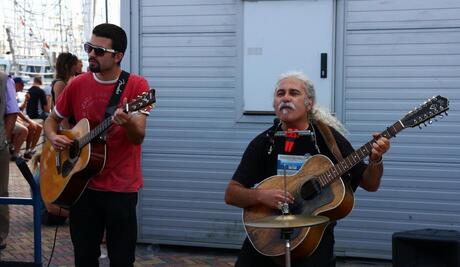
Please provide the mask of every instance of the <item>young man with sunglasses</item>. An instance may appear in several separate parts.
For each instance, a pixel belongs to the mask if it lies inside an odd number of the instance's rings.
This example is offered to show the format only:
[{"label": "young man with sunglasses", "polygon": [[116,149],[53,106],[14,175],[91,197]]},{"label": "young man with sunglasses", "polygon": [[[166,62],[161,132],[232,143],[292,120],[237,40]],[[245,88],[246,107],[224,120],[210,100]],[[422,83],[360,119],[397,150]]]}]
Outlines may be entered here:
[{"label": "young man with sunglasses", "polygon": [[[74,246],[75,266],[99,266],[100,246],[105,231],[110,266],[133,266],[135,259],[135,251],[137,236],[137,221],[136,210],[138,191],[143,185],[140,162],[141,154],[141,145],[145,136],[146,118],[150,109],[139,112],[132,112],[124,113],[120,107],[150,89],[145,79],[137,75],[131,74],[126,83],[115,112],[112,116],[113,124],[105,134],[106,150],[105,165],[101,172],[90,179],[88,185],[78,200],[70,209],[69,220],[71,237]],[[47,137],[56,151],[61,151],[69,147],[73,141],[64,135],[60,135],[57,129],[60,121],[71,116],[78,121],[84,118],[89,119],[91,130],[103,121],[109,101],[116,91],[115,86],[122,72],[120,64],[127,46],[127,39],[125,31],[121,28],[112,24],[100,24],[93,29],[91,40],[83,45],[88,54],[90,71],[74,78],[61,93],[51,114],[45,122],[45,132]]]}]

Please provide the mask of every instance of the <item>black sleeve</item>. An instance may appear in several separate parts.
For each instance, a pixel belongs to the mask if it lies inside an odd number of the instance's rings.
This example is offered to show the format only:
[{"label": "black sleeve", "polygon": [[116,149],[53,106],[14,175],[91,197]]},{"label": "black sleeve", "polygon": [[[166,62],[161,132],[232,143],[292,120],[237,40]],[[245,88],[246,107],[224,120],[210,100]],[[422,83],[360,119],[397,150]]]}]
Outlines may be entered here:
[{"label": "black sleeve", "polygon": [[[342,175],[343,180],[348,182],[351,186],[354,192],[357,188],[362,178],[363,172],[367,168],[367,164],[365,164],[362,160],[356,164],[350,171]],[[331,128],[332,132],[334,136],[341,153],[344,159],[345,158],[355,151],[355,150],[347,139],[333,128]]]},{"label": "black sleeve", "polygon": [[47,104],[46,94],[45,94],[44,90],[41,90],[40,93],[40,101],[42,105],[42,109],[44,109],[44,108]]},{"label": "black sleeve", "polygon": [[252,188],[256,184],[259,182],[260,176],[259,170],[261,170],[262,163],[260,159],[258,154],[260,147],[255,139],[250,142],[250,143],[247,147],[243,155],[238,167],[233,175],[232,179],[240,183],[244,186],[248,188]]},{"label": "black sleeve", "polygon": [[260,134],[251,141],[247,147],[242,157],[241,161],[232,178],[234,180],[240,183],[247,188],[252,188],[265,179],[272,175],[276,174],[276,153],[269,154],[270,136],[270,128]]}]

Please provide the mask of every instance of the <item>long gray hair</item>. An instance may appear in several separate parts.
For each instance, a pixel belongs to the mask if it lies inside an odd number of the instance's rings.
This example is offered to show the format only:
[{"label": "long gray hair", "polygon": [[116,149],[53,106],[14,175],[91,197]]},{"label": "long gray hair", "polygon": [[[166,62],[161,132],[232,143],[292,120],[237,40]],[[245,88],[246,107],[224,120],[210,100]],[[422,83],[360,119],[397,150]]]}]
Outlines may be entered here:
[{"label": "long gray hair", "polygon": [[326,124],[332,127],[342,134],[346,134],[347,131],[345,127],[336,117],[331,114],[329,110],[316,104],[316,94],[315,87],[312,81],[308,77],[308,76],[301,71],[290,71],[280,75],[276,84],[275,92],[278,89],[281,81],[287,78],[294,78],[299,80],[304,83],[304,87],[306,91],[305,105],[312,104],[312,108],[307,117],[311,120],[316,120],[321,121]]}]

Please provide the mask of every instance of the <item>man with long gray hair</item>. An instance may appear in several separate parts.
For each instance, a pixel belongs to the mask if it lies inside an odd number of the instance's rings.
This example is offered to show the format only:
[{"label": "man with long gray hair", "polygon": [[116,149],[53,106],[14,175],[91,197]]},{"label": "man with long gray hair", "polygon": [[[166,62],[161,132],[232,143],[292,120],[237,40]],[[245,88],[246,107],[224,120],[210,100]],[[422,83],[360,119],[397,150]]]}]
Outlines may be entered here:
[{"label": "man with long gray hair", "polygon": [[[277,119],[273,126],[253,139],[245,150],[243,157],[226,190],[225,199],[227,204],[246,209],[266,211],[270,214],[286,214],[286,205],[292,215],[298,214],[307,208],[300,207],[305,203],[326,196],[330,191],[320,180],[318,191],[310,190],[311,196],[304,190],[304,186],[295,191],[283,190],[283,187],[268,187],[258,188],[258,184],[268,178],[277,174],[283,178],[287,171],[295,170],[289,174],[293,174],[316,155],[323,155],[330,159],[334,164],[353,153],[354,149],[343,135],[345,128],[336,118],[324,110],[316,106],[316,95],[313,83],[301,72],[289,72],[280,76],[275,89],[273,105]],[[344,184],[343,188],[355,191],[359,186],[368,191],[378,191],[383,170],[382,155],[389,149],[390,144],[387,138],[374,133],[374,139],[367,163],[360,161],[349,170],[342,175],[339,184]],[[332,218],[328,225],[324,224],[317,246],[312,252],[301,256],[293,255],[292,266],[335,266],[335,259],[333,251],[335,222]],[[235,266],[277,266],[275,257],[254,244],[254,240],[246,238]],[[311,133],[303,135],[298,133]]]}]

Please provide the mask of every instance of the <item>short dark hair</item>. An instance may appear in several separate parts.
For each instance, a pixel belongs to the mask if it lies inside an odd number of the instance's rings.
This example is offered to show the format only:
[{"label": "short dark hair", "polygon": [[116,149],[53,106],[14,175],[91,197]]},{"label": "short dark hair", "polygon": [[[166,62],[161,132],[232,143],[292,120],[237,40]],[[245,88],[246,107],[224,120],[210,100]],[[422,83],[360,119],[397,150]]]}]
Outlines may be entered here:
[{"label": "short dark hair", "polygon": [[127,36],[124,30],[120,27],[116,25],[107,23],[103,23],[98,25],[93,29],[92,34],[96,36],[101,37],[107,38],[112,40],[112,47],[115,51],[125,53],[127,46]]},{"label": "short dark hair", "polygon": [[40,85],[42,85],[42,78],[38,76],[35,76],[33,80],[33,83]]}]

